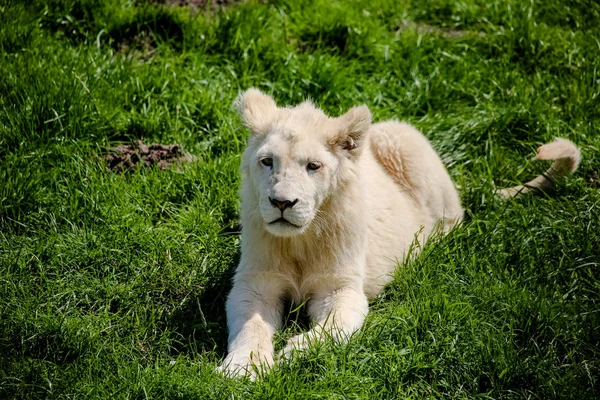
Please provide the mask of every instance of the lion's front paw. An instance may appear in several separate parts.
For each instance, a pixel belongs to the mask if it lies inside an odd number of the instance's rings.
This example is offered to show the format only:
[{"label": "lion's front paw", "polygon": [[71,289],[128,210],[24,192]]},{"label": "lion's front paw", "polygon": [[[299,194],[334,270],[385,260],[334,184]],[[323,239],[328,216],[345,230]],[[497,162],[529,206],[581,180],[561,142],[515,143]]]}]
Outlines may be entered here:
[{"label": "lion's front paw", "polygon": [[266,357],[264,356],[260,357],[256,356],[251,353],[247,355],[242,355],[234,353],[230,353],[223,362],[217,369],[220,372],[230,377],[240,377],[247,376],[252,380],[265,373],[269,369],[273,362],[272,357]]},{"label": "lion's front paw", "polygon": [[309,337],[305,334],[302,334],[291,337],[288,341],[284,349],[280,353],[283,358],[289,359],[294,351],[300,351],[308,347],[310,342]]}]

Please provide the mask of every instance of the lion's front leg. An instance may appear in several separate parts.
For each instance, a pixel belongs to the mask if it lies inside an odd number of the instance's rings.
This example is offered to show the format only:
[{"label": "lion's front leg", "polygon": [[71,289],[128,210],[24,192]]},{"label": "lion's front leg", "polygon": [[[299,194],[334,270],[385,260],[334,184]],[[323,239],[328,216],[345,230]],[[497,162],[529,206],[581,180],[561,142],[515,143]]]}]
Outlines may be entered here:
[{"label": "lion's front leg", "polygon": [[253,277],[244,279],[236,279],[230,295],[226,304],[227,320],[229,332],[228,354],[223,363],[221,369],[233,375],[243,375],[248,374],[253,378],[257,369],[265,369],[272,365],[274,349],[271,338],[277,329],[281,326],[283,306],[281,300],[281,294],[278,283],[263,277]]},{"label": "lion's front leg", "polygon": [[326,290],[316,293],[309,301],[308,309],[309,315],[314,323],[314,327],[305,333],[292,337],[288,342],[283,351],[283,356],[288,357],[292,351],[302,349],[316,341],[320,341],[329,336],[338,342],[342,342],[361,327],[368,312],[368,300],[362,289],[362,283],[338,289]]}]

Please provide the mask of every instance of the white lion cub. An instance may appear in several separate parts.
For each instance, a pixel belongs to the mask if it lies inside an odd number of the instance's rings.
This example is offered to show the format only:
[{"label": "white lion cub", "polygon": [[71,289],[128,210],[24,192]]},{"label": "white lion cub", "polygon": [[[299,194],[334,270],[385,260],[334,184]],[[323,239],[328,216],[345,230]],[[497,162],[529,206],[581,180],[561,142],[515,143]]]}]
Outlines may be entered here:
[{"label": "white lion cub", "polygon": [[463,213],[457,192],[442,162],[425,137],[412,126],[394,120],[372,124],[370,110],[365,106],[354,107],[341,117],[331,118],[307,101],[295,107],[278,108],[272,98],[251,88],[239,97],[238,106],[244,122],[252,133],[241,163],[242,183],[242,255],[226,305],[229,334],[229,352],[221,368],[232,374],[254,374],[257,367],[267,367],[273,363],[274,355],[272,336],[282,323],[283,301],[286,297],[296,302],[308,301],[308,313],[314,325],[308,332],[291,338],[283,354],[303,347],[327,334],[341,341],[360,328],[368,311],[368,298],[376,296],[391,279],[395,266],[400,262],[415,239],[423,243],[434,229],[448,230],[461,221]]}]

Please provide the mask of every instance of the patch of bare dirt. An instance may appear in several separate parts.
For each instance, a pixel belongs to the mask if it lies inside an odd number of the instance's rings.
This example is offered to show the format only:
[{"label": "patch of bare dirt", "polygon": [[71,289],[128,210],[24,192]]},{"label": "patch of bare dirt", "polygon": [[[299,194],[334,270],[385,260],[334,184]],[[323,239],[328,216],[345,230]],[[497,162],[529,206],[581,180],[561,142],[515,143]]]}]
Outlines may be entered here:
[{"label": "patch of bare dirt", "polygon": [[241,2],[243,0],[148,0],[149,3],[153,3],[164,4],[171,6],[180,6],[178,7],[189,6],[195,8],[200,8],[208,6],[214,7],[218,7],[234,5]]},{"label": "patch of bare dirt", "polygon": [[420,22],[416,22],[407,20],[402,20],[399,30],[410,29],[416,30],[417,32],[426,34],[430,33],[435,34],[439,34],[445,37],[450,38],[460,38],[468,35],[475,34],[479,36],[485,36],[484,32],[463,31],[455,29],[438,27],[436,26]]},{"label": "patch of bare dirt", "polygon": [[124,53],[128,53],[135,54],[143,58],[149,58],[156,50],[156,45],[155,41],[154,36],[151,32],[143,31],[137,34],[130,38],[124,39],[117,44],[116,46],[120,52]]},{"label": "patch of bare dirt", "polygon": [[107,170],[115,172],[122,172],[145,166],[151,166],[155,165],[164,170],[169,168],[174,165],[178,165],[182,163],[194,161],[194,157],[184,152],[179,144],[168,145],[162,144],[153,144],[147,145],[139,139],[132,144],[121,145],[114,149],[111,153],[104,156],[107,166]]}]

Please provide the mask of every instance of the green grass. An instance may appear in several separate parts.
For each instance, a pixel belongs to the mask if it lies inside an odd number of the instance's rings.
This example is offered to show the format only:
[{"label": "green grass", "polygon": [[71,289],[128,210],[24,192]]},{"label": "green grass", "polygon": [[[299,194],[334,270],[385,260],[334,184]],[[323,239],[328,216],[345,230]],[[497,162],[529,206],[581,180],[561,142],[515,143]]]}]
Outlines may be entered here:
[{"label": "green grass", "polygon": [[[138,1],[62,0],[30,1],[0,1],[0,398],[241,398],[246,399],[329,398],[596,398],[600,396],[600,196],[594,176],[600,164],[600,6],[594,0],[558,0],[286,1],[235,4],[224,8],[174,8]],[[459,188],[467,214],[464,224],[449,236],[431,241],[416,259],[398,268],[395,281],[372,303],[365,327],[346,345],[323,344],[290,361],[280,363],[258,382],[227,379],[214,370],[226,352],[225,298],[239,254],[238,166],[247,133],[231,105],[238,92],[252,85],[272,94],[280,104],[294,104],[309,96],[333,115],[361,102],[369,106],[377,120],[395,117],[412,122],[427,135],[441,154]],[[558,136],[569,138],[582,148],[582,167],[553,194],[504,202],[494,197],[494,188],[517,184],[543,171],[548,164],[528,161],[538,145]],[[107,173],[101,157],[111,146],[141,138],[147,142],[179,143],[199,161],[173,170],[146,168],[123,174]],[[286,330],[277,336],[278,347],[297,328],[292,314]]]}]

